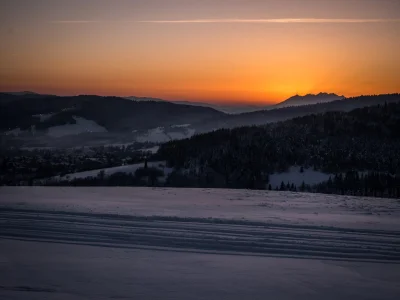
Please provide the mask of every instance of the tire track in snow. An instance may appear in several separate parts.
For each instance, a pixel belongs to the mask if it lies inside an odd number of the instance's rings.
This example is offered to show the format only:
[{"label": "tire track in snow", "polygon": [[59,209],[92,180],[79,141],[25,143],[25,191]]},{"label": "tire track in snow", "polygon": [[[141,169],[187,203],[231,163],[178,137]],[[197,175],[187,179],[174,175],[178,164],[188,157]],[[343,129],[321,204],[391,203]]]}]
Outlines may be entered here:
[{"label": "tire track in snow", "polygon": [[31,210],[10,208],[0,210],[0,238],[7,239],[32,240],[47,242],[69,243],[109,247],[167,249],[174,251],[190,251],[290,257],[328,259],[381,261],[400,262],[400,232],[383,230],[350,229],[342,228],[277,224],[228,220],[152,216],[148,217],[127,216],[38,210]]}]

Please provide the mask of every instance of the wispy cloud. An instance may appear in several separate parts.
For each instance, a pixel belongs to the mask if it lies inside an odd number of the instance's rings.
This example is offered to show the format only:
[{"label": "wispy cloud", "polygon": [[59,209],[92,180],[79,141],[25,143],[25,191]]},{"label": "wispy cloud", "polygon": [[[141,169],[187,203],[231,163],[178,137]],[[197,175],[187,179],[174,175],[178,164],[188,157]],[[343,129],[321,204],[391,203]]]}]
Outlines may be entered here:
[{"label": "wispy cloud", "polygon": [[172,24],[198,23],[389,23],[400,22],[400,19],[328,19],[306,18],[300,18],[296,19],[292,18],[283,18],[279,19],[199,19],[177,20],[149,20],[135,21],[141,23],[149,23]]},{"label": "wispy cloud", "polygon": [[97,20],[55,20],[53,21],[49,21],[49,23],[56,24],[88,24],[97,23],[101,23],[101,21]]}]

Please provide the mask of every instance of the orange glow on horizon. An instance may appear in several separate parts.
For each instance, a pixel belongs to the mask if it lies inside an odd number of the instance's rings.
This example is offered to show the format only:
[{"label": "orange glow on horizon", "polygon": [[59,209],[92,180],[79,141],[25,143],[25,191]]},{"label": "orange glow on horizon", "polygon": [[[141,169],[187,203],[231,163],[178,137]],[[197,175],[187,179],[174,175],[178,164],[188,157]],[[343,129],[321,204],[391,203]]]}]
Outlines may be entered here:
[{"label": "orange glow on horizon", "polygon": [[[36,9],[33,4],[16,0],[12,12],[2,18],[2,28],[11,28],[0,32],[0,39],[4,42],[0,48],[0,91],[16,91],[29,90],[40,93],[64,95],[90,94],[124,96],[137,96],[201,102],[260,104],[278,103],[296,94],[331,92],[349,97],[365,94],[395,93],[400,91],[400,17],[394,13],[400,5],[394,1],[386,1],[387,8],[379,10],[382,0],[363,5],[342,1],[305,1],[302,6],[297,6],[298,1],[283,1],[273,0],[263,1],[249,0],[247,6],[240,1],[228,5],[226,1],[217,1],[213,4],[196,3],[196,9],[180,0],[170,0],[175,10],[153,10],[151,3],[162,5],[165,1],[156,0],[140,1],[122,1],[119,5],[112,5],[107,1],[86,2],[82,5],[87,16],[71,18],[82,11],[82,7],[69,7],[65,1],[41,1],[47,5]],[[295,4],[300,16],[294,16],[293,10],[287,10]],[[32,17],[25,5],[31,5],[36,14]],[[64,16],[64,10],[72,9],[74,14]],[[128,15],[136,9],[142,9],[139,15]],[[95,16],[93,10],[93,3],[99,6]],[[208,22],[204,16],[209,14],[214,21]],[[179,23],[165,20],[185,20]],[[157,20],[148,23],[139,20]]]}]

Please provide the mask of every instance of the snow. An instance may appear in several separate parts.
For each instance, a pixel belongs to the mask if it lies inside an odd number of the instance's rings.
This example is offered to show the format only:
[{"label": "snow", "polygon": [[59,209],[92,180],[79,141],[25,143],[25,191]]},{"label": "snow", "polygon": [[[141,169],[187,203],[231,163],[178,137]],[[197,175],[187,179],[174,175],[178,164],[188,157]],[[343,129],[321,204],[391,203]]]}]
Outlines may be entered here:
[{"label": "snow", "polygon": [[189,138],[195,134],[195,129],[188,129],[184,132],[168,132],[168,136],[169,136],[171,140],[177,140],[182,139]]},{"label": "snow", "polygon": [[119,248],[27,241],[5,240],[0,239],[0,252],[2,256],[2,272],[0,272],[0,298],[11,300],[89,300],[123,299],[186,300],[218,300],[222,299],[237,300],[249,299],[256,300],[274,299],[285,300],[323,300],[363,300],[367,299],[386,300],[397,300],[400,294],[398,282],[399,266],[395,264],[336,262],[302,259],[269,258],[252,256],[241,256],[206,254]]},{"label": "snow", "polygon": [[49,128],[47,134],[52,137],[56,137],[56,138],[65,136],[70,135],[77,135],[83,133],[98,133],[107,132],[107,129],[101,126],[92,120],[88,120],[84,118],[73,116],[77,124],[69,124],[58,126],[54,126]]},{"label": "snow", "polygon": [[185,128],[187,127],[181,127],[186,129],[184,130],[186,131],[178,131],[180,132],[172,131],[168,131],[163,127],[159,127],[157,128],[151,129],[145,134],[143,134],[137,137],[135,141],[143,143],[145,142],[162,143],[167,142],[171,140],[175,140],[188,138],[194,135],[195,133],[195,129]]},{"label": "snow", "polygon": [[333,179],[334,174],[328,174],[317,171],[310,169],[304,169],[303,173],[300,172],[300,167],[292,166],[287,172],[281,173],[277,173],[270,175],[269,180],[271,185],[273,189],[279,188],[283,180],[285,186],[287,183],[296,185],[297,187],[301,186],[303,182],[306,184],[313,185],[327,181],[331,176]]},{"label": "snow", "polygon": [[153,146],[155,147],[141,149],[138,151],[147,152],[151,152],[153,154],[157,153],[157,151],[158,151],[160,147],[158,146]]},{"label": "snow", "polygon": [[104,147],[118,147],[123,148],[121,147],[126,147],[130,146],[134,144],[134,142],[130,142],[128,143],[117,143],[105,144]]},{"label": "snow", "polygon": [[55,148],[56,147],[44,146],[42,147],[22,147],[19,149],[26,151],[31,151],[46,150],[54,150]]},{"label": "snow", "polygon": [[34,117],[38,117],[40,118],[40,122],[43,122],[51,118],[54,114],[55,113],[51,113],[49,114],[43,114],[33,115]]},{"label": "snow", "polygon": [[182,124],[180,125],[173,125],[170,127],[175,128],[185,128],[190,126],[192,124]]},{"label": "snow", "polygon": [[22,131],[20,128],[16,128],[5,132],[5,135],[19,136],[20,135],[26,133],[26,131]]},{"label": "snow", "polygon": [[[142,167],[144,167],[144,163],[140,163],[136,164],[126,165],[115,167],[99,169],[88,171],[81,172],[68,174],[61,177],[58,176],[53,179],[61,180],[65,180],[82,179],[90,177],[94,177],[98,176],[99,172],[104,171],[105,177],[118,173],[135,173],[136,170]],[[148,167],[154,167],[163,170],[165,176],[172,172],[172,169],[166,167],[166,162],[162,161],[157,161],[155,162],[148,162]]]},{"label": "snow", "polygon": [[[54,187],[1,187],[0,200],[0,209],[5,205],[18,203],[18,207],[44,209],[51,208],[55,210],[77,212],[89,212],[101,214],[109,214],[143,216],[155,216],[187,218],[211,218],[228,220],[258,222],[275,224],[335,227],[381,230],[391,230],[400,232],[400,202],[395,199],[382,199],[363,197],[269,191],[218,189],[166,188],[142,188],[98,187],[76,188]],[[131,172],[144,165],[138,164],[105,169],[106,175],[123,170]],[[81,179],[89,175],[84,172],[69,175]],[[164,162],[149,162],[149,166],[158,166]],[[91,174],[96,176],[100,170],[94,170]]]},{"label": "snow", "polygon": [[143,142],[141,143],[148,142],[161,143],[169,141],[170,139],[164,132],[163,127],[159,127],[154,129],[148,130],[147,134],[142,135],[137,137],[136,140],[138,142]]},{"label": "snow", "polygon": [[400,299],[398,276],[400,269],[400,204],[397,200],[267,191],[149,188],[73,188],[39,187],[1,187],[0,199],[0,299],[9,299],[389,299]]}]

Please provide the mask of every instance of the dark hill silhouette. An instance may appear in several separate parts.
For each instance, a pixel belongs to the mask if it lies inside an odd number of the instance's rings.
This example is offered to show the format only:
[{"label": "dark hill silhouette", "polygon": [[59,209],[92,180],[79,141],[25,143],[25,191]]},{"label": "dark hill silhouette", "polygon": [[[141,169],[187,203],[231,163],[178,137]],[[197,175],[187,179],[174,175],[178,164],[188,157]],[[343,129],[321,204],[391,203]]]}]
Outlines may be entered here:
[{"label": "dark hill silhouette", "polygon": [[400,102],[400,94],[385,94],[383,95],[372,95],[355,97],[324,103],[309,105],[296,106],[269,110],[265,110],[235,115],[230,115],[211,120],[205,124],[195,124],[199,131],[206,132],[220,128],[231,128],[243,126],[259,125],[286,120],[307,115],[332,111],[342,111],[347,112],[357,108],[387,103]]},{"label": "dark hill silhouette", "polygon": [[317,94],[308,94],[303,96],[297,95],[293,96],[282,102],[272,107],[275,108],[280,108],[296,106],[308,105],[331,102],[338,100],[342,100],[346,97],[331,93],[321,93]]},{"label": "dark hill silhouette", "polygon": [[[17,128],[28,129],[34,124],[38,130],[54,126],[75,123],[74,116],[92,120],[104,127],[110,132],[122,133],[183,124],[190,124],[197,133],[206,132],[222,128],[231,128],[252,125],[259,125],[286,120],[307,115],[332,111],[349,111],[356,108],[400,101],[400,94],[374,95],[357,97],[323,103],[265,110],[233,115],[224,113],[208,107],[178,104],[162,101],[133,101],[118,97],[106,97],[87,95],[63,97],[44,95],[15,95],[0,93],[0,130],[5,131]],[[52,114],[46,121],[40,120],[39,114]]]},{"label": "dark hill silhouette", "polygon": [[196,122],[204,122],[210,118],[218,118],[224,116],[224,113],[205,107],[197,107],[186,105],[179,105],[167,102],[157,102],[153,101],[145,102],[140,102],[130,101],[124,98],[114,97],[104,97],[88,95],[69,97],[46,96],[38,97],[32,97],[23,95],[19,96],[14,95],[0,94],[1,103],[0,124],[0,129],[5,130],[12,129],[17,127],[24,128],[28,128],[32,125],[36,125],[40,122],[39,118],[33,116],[41,114],[54,114],[52,118],[52,126],[65,124],[69,118],[72,122],[72,116],[77,116],[92,120],[111,131],[130,131],[138,129],[144,129]]}]

